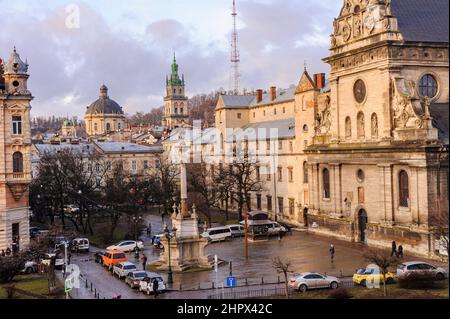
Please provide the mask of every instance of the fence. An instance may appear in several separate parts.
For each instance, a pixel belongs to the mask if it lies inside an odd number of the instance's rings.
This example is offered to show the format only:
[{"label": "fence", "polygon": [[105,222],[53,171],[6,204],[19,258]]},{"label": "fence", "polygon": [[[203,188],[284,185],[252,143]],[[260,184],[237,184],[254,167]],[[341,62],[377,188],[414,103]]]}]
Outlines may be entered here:
[{"label": "fence", "polygon": [[[221,293],[213,294],[208,296],[208,299],[245,299],[258,298],[280,296],[285,296],[286,292],[285,287],[277,287],[275,288],[265,288],[255,289],[241,290],[231,289],[233,290],[228,289],[226,290],[222,289]],[[351,281],[345,281],[340,283],[339,287],[344,288],[350,288],[356,285]],[[295,291],[289,288],[289,295],[292,295]]]},{"label": "fence", "polygon": [[84,284],[84,287],[86,290],[87,291],[94,295],[94,299],[107,299],[106,297],[102,296],[101,297],[99,292],[92,282],[89,282],[87,278],[81,274],[80,275],[80,285],[83,286]]}]

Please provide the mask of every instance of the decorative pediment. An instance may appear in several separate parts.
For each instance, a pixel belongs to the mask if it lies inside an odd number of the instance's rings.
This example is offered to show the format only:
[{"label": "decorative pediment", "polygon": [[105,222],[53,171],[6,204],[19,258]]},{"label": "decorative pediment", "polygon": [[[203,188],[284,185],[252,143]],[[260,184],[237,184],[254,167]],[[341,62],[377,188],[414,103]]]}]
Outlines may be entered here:
[{"label": "decorative pediment", "polygon": [[397,31],[397,26],[396,19],[391,16],[391,0],[345,0],[342,8],[339,17],[334,20],[333,27],[334,30],[331,36],[331,49],[339,47],[370,36],[374,34],[389,31]]},{"label": "decorative pediment", "polygon": [[302,93],[311,90],[316,89],[316,86],[314,82],[311,78],[306,70],[305,70],[297,86],[296,90],[296,94]]}]

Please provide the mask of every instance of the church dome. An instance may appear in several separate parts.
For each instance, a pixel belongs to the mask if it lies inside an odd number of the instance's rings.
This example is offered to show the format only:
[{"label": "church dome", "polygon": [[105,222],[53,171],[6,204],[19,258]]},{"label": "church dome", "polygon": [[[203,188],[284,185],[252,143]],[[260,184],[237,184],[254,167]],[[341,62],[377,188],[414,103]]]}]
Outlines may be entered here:
[{"label": "church dome", "polygon": [[108,88],[103,84],[100,89],[100,96],[98,100],[94,102],[87,108],[86,115],[107,114],[120,114],[120,115],[124,114],[122,107],[118,103],[108,97]]}]

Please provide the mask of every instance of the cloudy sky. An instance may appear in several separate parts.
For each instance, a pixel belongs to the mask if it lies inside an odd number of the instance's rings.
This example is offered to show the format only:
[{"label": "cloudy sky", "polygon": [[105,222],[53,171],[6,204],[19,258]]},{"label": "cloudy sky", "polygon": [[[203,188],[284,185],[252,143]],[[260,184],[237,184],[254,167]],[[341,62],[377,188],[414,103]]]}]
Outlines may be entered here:
[{"label": "cloudy sky", "polygon": [[[83,116],[86,106],[98,98],[100,85],[104,83],[110,88],[109,96],[122,105],[126,113],[132,114],[137,111],[148,111],[163,104],[165,77],[170,70],[173,49],[176,51],[181,73],[185,73],[188,94],[206,93],[219,88],[229,89],[230,72],[231,0],[83,0],[79,1],[61,0],[0,0],[0,57],[7,59],[15,44],[23,59],[27,58],[30,65],[30,77],[29,87],[35,97],[33,104],[33,115]],[[298,82],[305,60],[311,73],[328,72],[328,67],[320,60],[327,55],[333,19],[338,14],[342,0],[237,0],[238,12],[239,43],[241,54],[242,86],[249,89],[266,88],[272,85],[287,87]]]}]

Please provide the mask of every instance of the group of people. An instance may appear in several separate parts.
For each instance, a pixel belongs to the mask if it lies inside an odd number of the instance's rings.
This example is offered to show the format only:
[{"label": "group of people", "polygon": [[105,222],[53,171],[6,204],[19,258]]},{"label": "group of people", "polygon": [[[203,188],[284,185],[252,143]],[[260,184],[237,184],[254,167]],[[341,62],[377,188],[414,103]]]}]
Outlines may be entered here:
[{"label": "group of people", "polygon": [[394,240],[392,243],[392,246],[391,257],[403,258],[404,254],[403,250],[403,246],[401,245],[400,244],[397,248],[397,244]]},{"label": "group of people", "polygon": [[12,255],[12,251],[9,247],[5,250],[2,250],[1,253],[1,257],[11,256]]}]

